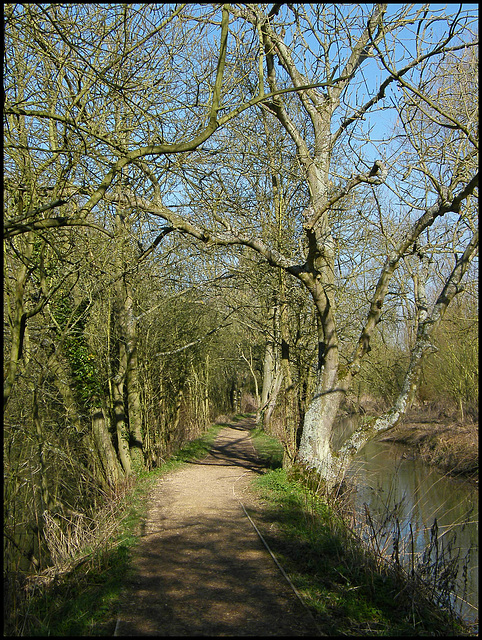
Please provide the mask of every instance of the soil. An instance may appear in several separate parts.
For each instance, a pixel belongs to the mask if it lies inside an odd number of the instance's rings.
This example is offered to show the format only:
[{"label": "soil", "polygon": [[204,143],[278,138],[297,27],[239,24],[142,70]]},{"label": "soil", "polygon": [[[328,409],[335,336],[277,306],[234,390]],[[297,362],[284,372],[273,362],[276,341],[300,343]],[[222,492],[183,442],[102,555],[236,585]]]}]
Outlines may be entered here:
[{"label": "soil", "polygon": [[201,461],[193,462],[161,478],[152,491],[149,511],[133,560],[133,571],[126,583],[125,595],[114,635],[203,636],[319,636],[320,632],[308,610],[303,605],[275,563],[244,512],[242,504],[254,518],[258,507],[256,498],[249,486],[256,474],[264,473],[251,441],[249,431],[254,425],[251,419],[244,419],[221,430],[209,455]]},{"label": "soil", "polygon": [[416,451],[426,463],[436,466],[444,473],[465,478],[474,484],[478,484],[478,423],[462,423],[456,420],[451,416],[434,416],[423,410],[412,410],[400,425],[380,437],[381,441],[390,441],[405,445]]}]

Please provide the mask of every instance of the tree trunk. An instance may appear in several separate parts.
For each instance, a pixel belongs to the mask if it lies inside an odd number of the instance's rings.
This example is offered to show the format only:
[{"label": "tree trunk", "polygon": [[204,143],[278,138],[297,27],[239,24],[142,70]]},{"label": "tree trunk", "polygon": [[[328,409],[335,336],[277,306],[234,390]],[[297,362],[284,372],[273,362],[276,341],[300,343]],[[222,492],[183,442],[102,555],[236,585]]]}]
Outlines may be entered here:
[{"label": "tree trunk", "polygon": [[294,462],[297,452],[297,436],[299,424],[297,396],[296,389],[292,379],[290,363],[290,340],[288,306],[286,298],[286,275],[284,271],[280,270],[280,284],[279,288],[280,300],[280,323],[281,345],[281,370],[283,375],[285,387],[283,392],[284,400],[284,409],[283,413],[284,429],[284,441],[283,468],[290,468]]},{"label": "tree trunk", "polygon": [[129,451],[131,462],[131,470],[138,472],[144,468],[142,425],[142,414],[139,381],[137,346],[137,324],[133,311],[133,303],[130,284],[123,278],[116,284],[116,304],[118,324],[120,339],[120,355],[125,367],[123,372],[120,365],[116,385],[124,383],[127,400],[127,408],[129,435],[127,440],[125,432],[125,415],[121,420],[121,399],[124,403],[124,387],[120,396],[120,387],[115,394],[117,402],[117,414],[120,420],[119,424],[122,448],[124,449],[124,442],[129,441]]},{"label": "tree trunk", "polygon": [[209,355],[206,355],[205,370],[204,393],[203,407],[204,411],[204,427],[209,426],[210,420],[209,392]]},{"label": "tree trunk", "polygon": [[131,475],[132,469],[132,464],[129,446],[129,432],[125,410],[124,397],[124,384],[126,373],[126,354],[124,345],[120,342],[119,347],[119,367],[118,372],[113,381],[112,389],[113,399],[113,409],[117,438],[118,452],[120,460],[126,476]]},{"label": "tree trunk", "polygon": [[102,408],[92,408],[92,429],[94,441],[97,451],[105,481],[111,489],[115,489],[120,483],[123,478],[123,474],[119,464],[115,450],[113,446],[108,428],[105,414]]},{"label": "tree trunk", "polygon": [[272,387],[275,369],[273,351],[273,341],[267,340],[263,365],[263,379],[261,397],[261,408],[267,404],[269,397],[269,393]]},{"label": "tree trunk", "polygon": [[[325,251],[322,258],[319,254],[313,265],[313,274],[302,274],[301,279],[310,292],[315,305],[317,317],[318,351],[318,363],[314,395],[305,414],[298,458],[305,465],[316,468],[323,477],[331,482],[333,453],[331,449],[331,436],[340,405],[345,395],[347,387],[338,380],[339,357],[338,352],[338,341],[334,319],[334,303],[332,297],[332,289],[327,295],[325,282],[333,281],[333,270],[332,265]],[[316,237],[311,240],[318,246],[321,240]],[[326,273],[324,280],[318,276],[319,272]],[[314,256],[318,253],[313,250]]]},{"label": "tree trunk", "polygon": [[176,437],[176,436],[180,421],[182,404],[184,393],[183,389],[180,385],[177,395],[175,411],[173,425],[172,423],[170,438]]},{"label": "tree trunk", "polygon": [[12,333],[11,337],[10,356],[7,362],[4,386],[4,409],[5,409],[13,387],[15,380],[19,363],[22,356],[23,343],[26,325],[26,316],[24,306],[24,297],[26,284],[29,273],[26,264],[31,258],[33,250],[33,233],[31,232],[26,237],[24,254],[25,256],[25,262],[19,268],[16,275],[13,311],[9,313]]},{"label": "tree trunk", "polygon": [[[261,396],[261,402],[257,412],[257,424],[261,425],[264,430],[268,431],[270,418],[274,407],[269,410],[270,399],[276,387],[275,380],[277,376],[278,368],[276,364],[275,349],[274,339],[271,332],[275,330],[275,308],[271,306],[270,313],[270,322],[271,326],[268,333],[267,338],[263,366],[263,376]],[[276,396],[279,390],[279,385],[276,394]]]},{"label": "tree trunk", "polygon": [[129,420],[130,442],[130,453],[133,467],[136,472],[142,470],[144,466],[142,423],[142,411],[139,384],[139,377],[137,351],[137,345],[129,340],[130,349],[128,350],[127,363],[127,377],[126,375]]},{"label": "tree trunk", "polygon": [[271,417],[275,407],[281,387],[283,379],[283,374],[280,368],[274,378],[272,382],[272,386],[269,395],[269,399],[265,410],[262,415],[262,423],[263,429],[267,432],[269,432],[271,421]]}]

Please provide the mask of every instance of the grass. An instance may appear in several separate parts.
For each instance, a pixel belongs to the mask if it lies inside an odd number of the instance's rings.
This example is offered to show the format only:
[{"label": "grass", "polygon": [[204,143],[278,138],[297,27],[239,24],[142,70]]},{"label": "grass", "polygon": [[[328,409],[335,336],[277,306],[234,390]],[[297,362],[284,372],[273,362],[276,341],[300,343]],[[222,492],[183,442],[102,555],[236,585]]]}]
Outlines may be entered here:
[{"label": "grass", "polygon": [[264,503],[262,511],[255,515],[257,525],[281,564],[313,613],[319,627],[329,635],[456,635],[465,631],[458,623],[427,601],[419,591],[411,592],[413,586],[403,581],[403,577],[381,566],[354,537],[335,510],[322,498],[303,484],[295,473],[278,468],[271,470],[255,479],[254,488]]},{"label": "grass", "polygon": [[255,428],[250,433],[256,450],[259,456],[267,468],[274,469],[280,468],[282,466],[283,456],[283,446],[277,439],[272,437],[267,434],[260,428]]},{"label": "grass", "polygon": [[[283,450],[279,442],[257,428],[251,431],[254,444],[268,471],[255,480],[255,489],[265,504],[254,518],[271,548],[316,618],[318,626],[329,635],[455,635],[466,632],[411,591],[411,587],[400,582],[400,577],[382,569],[352,536],[338,514],[294,473],[281,469]],[[218,432],[226,424],[216,424],[200,439],[188,443],[158,469],[140,475],[121,499],[122,508],[118,509],[116,532],[107,543],[55,578],[32,589],[24,610],[20,612],[14,624],[5,628],[4,635],[108,636],[114,633],[123,587],[142,520],[146,517],[149,491],[160,476],[181,466],[187,461],[204,457],[211,447]]]},{"label": "grass", "polygon": [[188,443],[159,468],[139,475],[135,481],[118,500],[118,507],[115,514],[115,533],[99,548],[91,552],[84,548],[80,559],[74,560],[68,568],[57,568],[56,572],[50,570],[39,576],[32,577],[25,602],[4,624],[4,636],[111,636],[114,632],[123,587],[129,568],[133,548],[137,542],[140,526],[147,513],[149,491],[160,476],[181,466],[186,462],[204,457],[210,449],[219,430],[225,425],[216,423],[199,439]]}]

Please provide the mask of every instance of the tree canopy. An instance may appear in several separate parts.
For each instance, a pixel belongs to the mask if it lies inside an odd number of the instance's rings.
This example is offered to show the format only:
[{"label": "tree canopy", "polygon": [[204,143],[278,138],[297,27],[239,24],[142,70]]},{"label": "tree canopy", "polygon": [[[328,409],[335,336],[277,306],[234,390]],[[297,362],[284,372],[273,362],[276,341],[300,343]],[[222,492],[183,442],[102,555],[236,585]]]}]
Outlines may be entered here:
[{"label": "tree canopy", "polygon": [[[444,317],[451,302],[476,298],[478,161],[478,13],[469,5],[219,4],[17,4],[5,4],[4,106],[5,370],[4,398],[8,509],[24,515],[33,499],[34,513],[24,518],[31,537],[20,544],[14,518],[7,520],[12,553],[42,565],[37,544],[42,512],[63,513],[97,501],[131,475],[160,462],[179,443],[194,436],[218,414],[249,408],[266,429],[277,427],[285,448],[285,465],[299,463],[316,470],[329,487],[339,479],[359,449],[374,435],[397,424],[415,400],[423,367],[433,366],[434,350],[444,348]],[[340,442],[339,416],[355,391],[379,378],[387,405]],[[453,393],[458,403],[474,397],[473,370]]]}]

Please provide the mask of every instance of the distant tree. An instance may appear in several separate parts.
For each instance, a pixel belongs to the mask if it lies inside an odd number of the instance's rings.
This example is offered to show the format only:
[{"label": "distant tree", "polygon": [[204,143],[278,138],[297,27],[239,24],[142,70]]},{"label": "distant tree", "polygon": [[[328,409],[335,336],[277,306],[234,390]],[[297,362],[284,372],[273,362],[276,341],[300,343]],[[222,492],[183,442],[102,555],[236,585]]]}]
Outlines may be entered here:
[{"label": "distant tree", "polygon": [[464,421],[467,416],[472,419],[478,419],[479,357],[478,339],[479,333],[478,310],[473,286],[461,295],[456,302],[447,312],[433,334],[434,353],[430,354],[423,366],[423,381],[421,385],[421,393],[424,400],[440,404],[445,409],[450,409],[452,405],[458,407],[460,420]]},{"label": "distant tree", "polygon": [[[316,468],[329,485],[333,484],[367,440],[380,431],[393,427],[407,410],[416,391],[423,356],[430,350],[430,335],[456,293],[479,244],[476,230],[470,230],[471,205],[478,183],[478,171],[464,160],[465,174],[458,170],[460,158],[453,158],[463,142],[462,159],[473,158],[477,144],[476,119],[472,110],[460,117],[456,109],[435,97],[431,89],[438,77],[444,55],[456,56],[476,45],[473,38],[474,14],[459,11],[441,16],[434,11],[405,7],[390,11],[386,5],[377,5],[365,14],[363,9],[321,5],[317,7],[276,5],[268,12],[252,4],[234,9],[235,23],[251,24],[253,36],[259,36],[251,86],[263,87],[265,83],[273,99],[266,97],[263,106],[291,137],[303,176],[307,199],[299,229],[304,238],[303,261],[296,261],[250,227],[242,228],[233,216],[215,214],[210,225],[200,219],[196,223],[160,202],[125,194],[125,206],[140,207],[168,221],[172,226],[206,243],[249,246],[269,263],[299,279],[311,294],[316,311],[319,353],[316,388],[305,415],[298,459],[308,466]],[[445,221],[459,220],[468,231],[456,235],[457,258],[451,269],[444,271],[442,285],[432,309],[428,309],[424,278],[418,277],[415,295],[416,337],[401,391],[389,413],[356,431],[336,452],[332,447],[332,435],[340,405],[370,348],[370,341],[380,321],[394,273],[411,254],[421,260],[420,275],[430,265],[424,239],[448,233]],[[363,217],[376,227],[385,258],[375,270],[369,252],[357,268],[363,272],[369,265],[373,274],[366,282],[360,307],[367,316],[359,328],[359,337],[352,352],[341,356],[337,320],[337,281],[335,264],[338,245],[333,232],[333,214],[339,203],[364,188],[370,196],[371,214]],[[376,157],[363,123],[372,113],[390,108],[404,125],[403,129],[385,131],[386,143],[379,143]],[[424,119],[443,141],[443,170],[428,138],[420,145],[424,128],[418,126]],[[346,156],[345,166],[351,162],[351,176],[333,175],[332,157],[336,149]],[[359,96],[367,63],[380,68],[362,100]],[[392,156],[396,136],[402,136],[411,153]],[[414,191],[409,179],[414,167],[420,167],[420,179]],[[350,226],[339,225],[344,236],[357,228],[352,217]],[[295,94],[280,95],[284,87],[292,84],[299,88]],[[320,77],[326,82],[323,91],[312,87]],[[225,180],[226,203],[232,195]],[[409,49],[402,48],[405,37],[411,42]],[[437,24],[436,34],[429,31],[430,24]]]},{"label": "distant tree", "polygon": [[[417,386],[422,356],[431,350],[432,334],[459,289],[476,251],[477,117],[475,11],[408,6],[286,5],[22,4],[5,5],[4,107],[5,369],[4,397],[10,521],[22,522],[33,497],[36,521],[44,509],[78,508],[84,491],[94,502],[133,470],[161,459],[168,432],[181,431],[194,415],[205,421],[211,404],[228,407],[227,397],[257,370],[247,348],[248,328],[228,330],[227,313],[245,308],[244,320],[263,333],[265,354],[263,403],[283,397],[287,419],[287,464],[296,456],[332,484],[367,439],[396,423],[409,406]],[[410,325],[410,358],[391,412],[354,434],[342,449],[331,447],[340,407],[369,350],[378,326],[393,319],[402,299]],[[244,271],[262,314],[244,293],[221,304],[222,276]],[[146,421],[160,410],[162,437]],[[381,141],[374,140],[385,115],[390,116]],[[202,282],[217,282],[195,299]],[[30,535],[38,540],[38,524],[32,523]],[[14,530],[10,549],[19,543]]]}]

